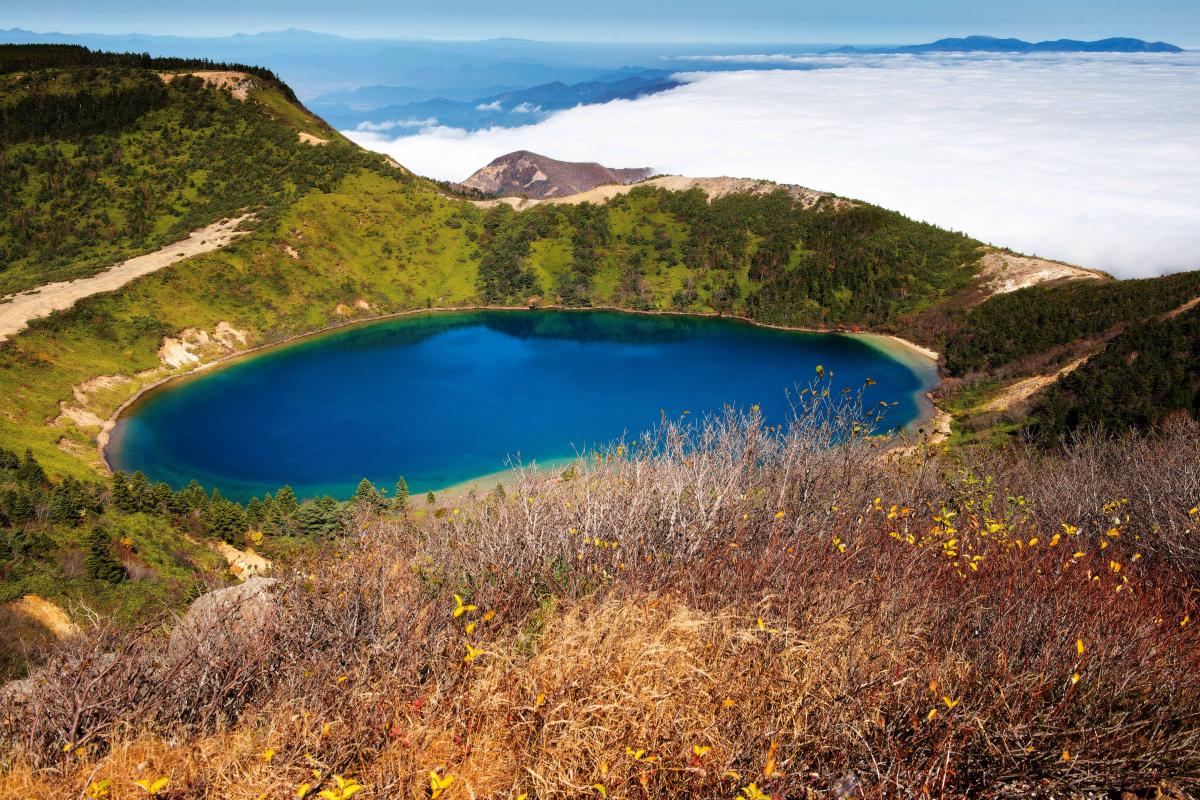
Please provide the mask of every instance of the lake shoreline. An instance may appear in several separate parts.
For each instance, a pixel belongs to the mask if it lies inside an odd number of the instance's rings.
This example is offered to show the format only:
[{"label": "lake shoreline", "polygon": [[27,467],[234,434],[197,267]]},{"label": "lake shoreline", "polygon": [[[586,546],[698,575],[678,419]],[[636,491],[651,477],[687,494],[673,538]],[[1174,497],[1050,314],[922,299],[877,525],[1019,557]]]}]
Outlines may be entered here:
[{"label": "lake shoreline", "polygon": [[[691,312],[668,310],[641,310],[610,306],[569,307],[553,305],[470,305],[414,309],[347,320],[226,354],[182,372],[165,375],[144,385],[117,407],[104,422],[95,441],[102,469],[110,474],[115,471],[108,450],[112,443],[112,434],[121,417],[148,394],[173,382],[184,380],[263,352],[338,332],[351,326],[364,325],[415,316],[483,311],[565,311],[582,312],[603,311],[650,316],[671,316],[704,319],[725,319],[760,328],[800,333],[834,334],[863,339],[872,347],[900,361],[931,383],[929,389],[919,395],[920,414],[905,427],[914,430],[934,419],[937,411],[930,395],[940,377],[937,352],[895,335],[859,330],[854,331],[763,323],[745,316],[715,312]],[[487,475],[461,482],[437,491],[447,491],[493,476]]]}]

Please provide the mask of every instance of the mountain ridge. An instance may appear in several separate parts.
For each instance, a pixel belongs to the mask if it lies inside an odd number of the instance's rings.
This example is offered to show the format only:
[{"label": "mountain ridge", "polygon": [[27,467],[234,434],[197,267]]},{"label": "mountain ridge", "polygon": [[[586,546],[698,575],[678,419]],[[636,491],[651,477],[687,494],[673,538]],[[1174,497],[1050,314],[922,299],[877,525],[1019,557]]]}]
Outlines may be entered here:
[{"label": "mountain ridge", "polygon": [[972,35],[964,37],[950,37],[922,44],[887,47],[868,47],[846,46],[827,51],[834,53],[897,53],[980,52],[1030,53],[1100,52],[1123,53],[1173,53],[1184,52],[1184,48],[1165,42],[1151,42],[1130,37],[1113,37],[1090,41],[1070,39],[1061,39],[1030,42],[1015,38],[1004,38],[982,35]]}]

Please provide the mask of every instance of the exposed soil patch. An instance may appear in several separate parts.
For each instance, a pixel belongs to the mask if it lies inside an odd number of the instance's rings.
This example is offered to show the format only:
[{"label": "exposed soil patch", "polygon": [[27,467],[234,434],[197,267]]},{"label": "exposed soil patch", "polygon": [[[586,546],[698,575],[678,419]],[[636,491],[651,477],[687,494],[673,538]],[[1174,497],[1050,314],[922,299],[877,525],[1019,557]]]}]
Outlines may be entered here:
[{"label": "exposed soil patch", "polygon": [[984,290],[990,295],[1007,293],[1032,286],[1053,281],[1082,279],[1099,280],[1111,280],[1110,276],[1102,272],[1059,262],[1014,254],[998,250],[991,250],[983,256],[980,262],[982,269],[980,276]]},{"label": "exposed soil patch", "polygon": [[711,200],[732,193],[766,194],[781,189],[786,191],[806,208],[814,207],[823,200],[829,202],[836,209],[852,206],[852,202],[830,194],[794,185],[776,183],[771,181],[725,177],[702,178],[671,175],[659,177],[633,184],[601,186],[578,194],[540,200],[510,197],[481,201],[473,201],[478,207],[488,208],[504,202],[517,210],[524,210],[540,203],[555,203],[576,204],[587,202],[601,204],[641,186],[648,186],[671,191],[686,191],[697,187],[705,192]]},{"label": "exposed soil patch", "polygon": [[159,73],[159,77],[167,84],[180,75],[189,75],[202,78],[207,86],[229,89],[235,98],[242,101],[247,99],[249,91],[257,86],[253,78],[248,73],[234,71],[203,70],[181,73]]},{"label": "exposed soil patch", "polygon": [[36,622],[59,638],[64,639],[77,634],[80,629],[63,609],[52,601],[37,595],[29,594],[7,604],[8,610]]},{"label": "exposed soil patch", "polygon": [[155,252],[132,258],[96,275],[70,281],[51,283],[35,289],[6,297],[0,305],[0,342],[26,327],[31,320],[49,315],[53,311],[67,309],[83,298],[99,293],[113,291],[138,278],[162,269],[188,257],[220,249],[247,232],[239,230],[241,224],[251,218],[251,213],[232,219],[226,219],[192,232],[186,239],[168,245]]}]

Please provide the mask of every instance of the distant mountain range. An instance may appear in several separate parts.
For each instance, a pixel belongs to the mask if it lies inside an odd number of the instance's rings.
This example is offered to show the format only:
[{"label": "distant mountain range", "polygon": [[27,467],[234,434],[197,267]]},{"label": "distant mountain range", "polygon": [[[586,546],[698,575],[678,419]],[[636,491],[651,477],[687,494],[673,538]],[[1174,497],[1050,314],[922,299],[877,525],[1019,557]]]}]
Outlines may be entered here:
[{"label": "distant mountain range", "polygon": [[943,38],[931,43],[890,47],[872,47],[868,48],[849,46],[837,48],[828,52],[843,53],[933,53],[966,52],[1036,53],[1068,53],[1072,52],[1095,53],[1168,53],[1183,52],[1183,48],[1164,42],[1148,42],[1137,38],[1118,37],[1092,41],[1062,39],[1032,43],[1014,38],[1004,38],[977,35],[959,38]]},{"label": "distant mountain range", "polygon": [[[640,74],[609,81],[590,81],[568,85],[558,80],[525,89],[512,90],[464,101],[442,97],[384,106],[365,111],[355,109],[356,96],[343,99],[339,107],[323,97],[314,101],[312,108],[338,127],[356,127],[362,130],[415,131],[434,124],[474,131],[494,127],[515,127],[536,123],[552,112],[582,105],[603,103],[620,99],[632,99],[676,88],[682,84],[665,71],[648,71]],[[384,96],[386,87],[371,87],[371,96]],[[406,90],[395,86],[394,90],[398,95]]]},{"label": "distant mountain range", "polygon": [[653,175],[652,168],[610,168],[594,162],[564,162],[522,149],[497,158],[462,182],[462,186],[495,196],[517,196],[538,199],[578,194],[603,185],[635,183]]}]

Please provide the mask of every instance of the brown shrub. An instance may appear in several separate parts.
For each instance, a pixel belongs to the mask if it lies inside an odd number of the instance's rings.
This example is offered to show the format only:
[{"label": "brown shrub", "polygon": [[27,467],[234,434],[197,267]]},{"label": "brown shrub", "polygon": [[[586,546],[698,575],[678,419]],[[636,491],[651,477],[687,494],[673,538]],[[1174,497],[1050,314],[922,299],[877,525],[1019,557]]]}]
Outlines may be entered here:
[{"label": "brown shrub", "polygon": [[[359,519],[337,549],[281,578],[271,621],[231,648],[162,656],[163,633],[152,626],[132,635],[100,630],[55,657],[33,702],[6,701],[0,732],[7,761],[0,791],[21,796],[75,796],[93,780],[110,779],[114,798],[137,796],[132,779],[170,775],[169,797],[290,797],[302,782],[329,789],[332,775],[351,775],[368,787],[360,797],[431,797],[429,771],[454,779],[441,797],[731,797],[750,785],[779,796],[1081,796],[1109,791],[1200,791],[1200,645],[1194,628],[1200,488],[1197,426],[1179,426],[1156,439],[1086,440],[1058,454],[1014,450],[887,462],[846,416],[828,425],[803,420],[786,434],[734,415],[694,426],[672,426],[579,463],[564,478],[526,471],[505,491],[423,519]],[[454,616],[456,593],[471,610]]]}]

